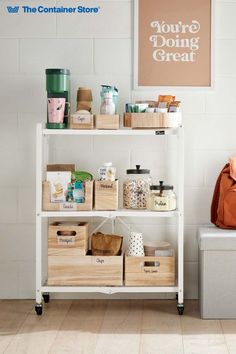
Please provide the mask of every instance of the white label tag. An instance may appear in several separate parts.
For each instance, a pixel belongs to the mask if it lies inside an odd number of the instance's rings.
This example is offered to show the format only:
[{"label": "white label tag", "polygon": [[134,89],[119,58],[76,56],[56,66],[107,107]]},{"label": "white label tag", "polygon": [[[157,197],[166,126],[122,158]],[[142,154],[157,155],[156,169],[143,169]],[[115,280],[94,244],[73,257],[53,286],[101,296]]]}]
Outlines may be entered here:
[{"label": "white label tag", "polygon": [[91,122],[91,116],[89,115],[73,115],[72,117],[73,123],[78,124],[90,124]]},{"label": "white label tag", "polygon": [[60,203],[60,209],[61,211],[68,210],[77,210],[76,205],[77,204],[73,203],[66,202],[64,203]]},{"label": "white label tag", "polygon": [[169,210],[169,202],[167,197],[159,197],[159,196],[154,199],[154,204],[155,210],[160,210],[162,211]]},{"label": "white label tag", "polygon": [[75,245],[75,237],[73,236],[59,236],[58,235],[57,240],[58,245]]}]

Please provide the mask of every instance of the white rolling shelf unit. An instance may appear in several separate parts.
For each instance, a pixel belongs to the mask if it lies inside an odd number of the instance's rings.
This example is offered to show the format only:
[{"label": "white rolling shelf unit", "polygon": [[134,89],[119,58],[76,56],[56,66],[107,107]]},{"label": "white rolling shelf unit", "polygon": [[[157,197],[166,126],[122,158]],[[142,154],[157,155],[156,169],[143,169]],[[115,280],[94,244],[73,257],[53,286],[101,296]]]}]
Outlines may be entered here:
[{"label": "white rolling shelf unit", "polygon": [[[147,129],[140,129],[134,130],[125,128],[117,130],[75,130],[65,129],[57,130],[43,129],[42,124],[37,124],[36,143],[36,302],[35,309],[37,314],[42,314],[42,297],[46,303],[49,301],[49,293],[102,293],[106,294],[125,293],[176,293],[177,303],[177,307],[179,314],[183,314],[184,308],[184,218],[184,140],[183,127],[163,129],[162,128],[153,130]],[[122,209],[115,211],[98,211],[94,210],[90,211],[42,211],[42,195],[43,167],[47,164],[49,152],[49,140],[51,135],[76,136],[152,136],[177,135],[178,141],[178,210],[170,212],[159,212],[144,210],[132,210]],[[76,217],[94,217],[109,218],[113,220],[117,217],[135,217],[164,218],[176,218],[178,225],[177,237],[178,239],[178,255],[177,278],[175,286],[98,286],[49,286],[43,282],[42,265],[42,224],[44,219],[55,218]]]}]

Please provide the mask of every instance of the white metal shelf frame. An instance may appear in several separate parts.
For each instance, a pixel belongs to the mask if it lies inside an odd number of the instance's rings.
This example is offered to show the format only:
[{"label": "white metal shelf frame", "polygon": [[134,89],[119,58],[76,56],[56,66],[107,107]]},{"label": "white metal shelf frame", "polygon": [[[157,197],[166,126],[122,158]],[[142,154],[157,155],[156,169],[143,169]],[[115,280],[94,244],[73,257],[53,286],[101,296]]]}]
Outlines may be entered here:
[{"label": "white metal shelf frame", "polygon": [[[52,292],[57,293],[61,292],[66,293],[70,292],[99,293],[109,294],[120,293],[178,293],[178,306],[183,308],[184,300],[184,204],[184,136],[183,127],[149,130],[142,129],[134,130],[130,129],[110,130],[72,130],[68,129],[62,130],[55,130],[43,129],[41,123],[37,124],[36,139],[36,305],[40,307],[42,300],[42,294]],[[43,164],[46,165],[48,160],[49,146],[48,138],[52,135],[69,136],[79,136],[83,135],[88,136],[154,136],[177,135],[178,141],[178,210],[171,212],[160,212],[127,210],[123,209],[115,211],[68,211],[50,212],[42,210],[42,172]],[[69,286],[49,286],[42,284],[42,222],[44,218],[50,218],[53,217],[94,217],[109,218],[113,219],[123,217],[154,217],[167,218],[176,217],[178,224],[178,268],[177,285],[168,287],[129,287],[123,286],[119,287]]]}]

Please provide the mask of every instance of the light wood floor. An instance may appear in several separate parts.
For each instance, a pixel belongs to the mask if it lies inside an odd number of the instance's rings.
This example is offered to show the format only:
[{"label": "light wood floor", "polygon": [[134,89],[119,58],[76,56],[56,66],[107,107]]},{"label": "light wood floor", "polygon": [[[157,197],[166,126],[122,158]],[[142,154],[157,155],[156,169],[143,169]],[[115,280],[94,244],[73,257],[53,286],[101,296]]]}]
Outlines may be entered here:
[{"label": "light wood floor", "polygon": [[212,354],[236,353],[236,320],[200,320],[197,301],[185,301],[185,313],[182,317],[177,314],[175,302],[163,300],[125,300],[121,301],[113,300],[107,301],[99,300],[82,300],[78,301],[54,300],[44,306],[44,313],[40,318],[34,314],[34,301],[0,301],[0,353],[15,354],[42,354],[46,353],[61,354],[177,354],[203,353]]}]

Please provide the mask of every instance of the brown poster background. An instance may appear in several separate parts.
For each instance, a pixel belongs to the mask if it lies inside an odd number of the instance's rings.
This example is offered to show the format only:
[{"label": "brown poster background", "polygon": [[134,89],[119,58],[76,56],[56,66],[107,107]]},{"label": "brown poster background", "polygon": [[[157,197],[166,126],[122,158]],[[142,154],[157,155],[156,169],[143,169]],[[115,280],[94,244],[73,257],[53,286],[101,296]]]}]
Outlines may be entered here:
[{"label": "brown poster background", "polygon": [[211,0],[173,0],[169,1],[157,0],[138,0],[139,11],[138,28],[138,86],[211,86]]}]

